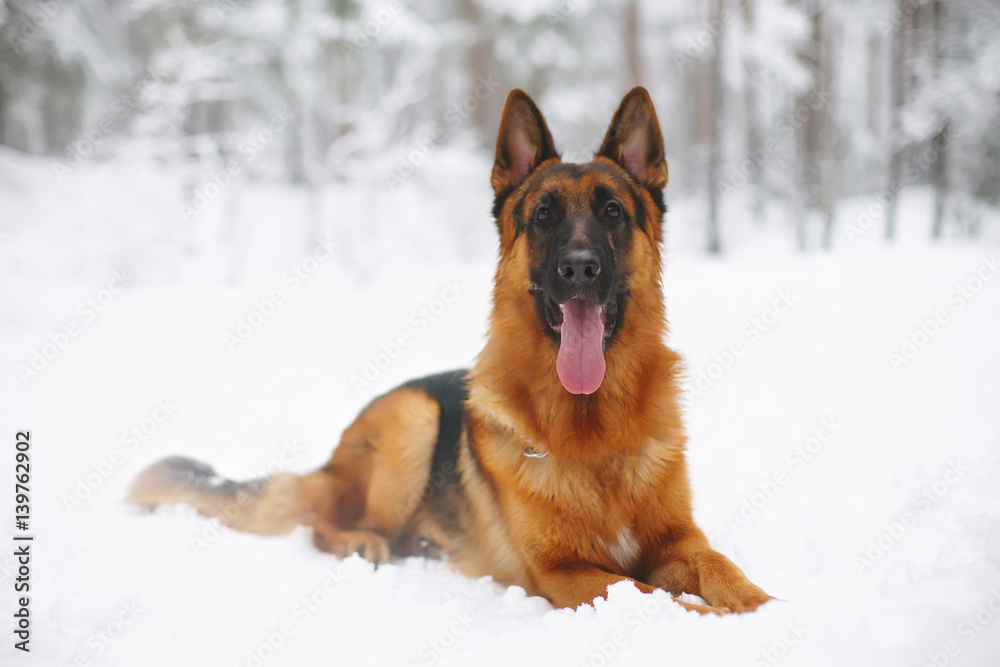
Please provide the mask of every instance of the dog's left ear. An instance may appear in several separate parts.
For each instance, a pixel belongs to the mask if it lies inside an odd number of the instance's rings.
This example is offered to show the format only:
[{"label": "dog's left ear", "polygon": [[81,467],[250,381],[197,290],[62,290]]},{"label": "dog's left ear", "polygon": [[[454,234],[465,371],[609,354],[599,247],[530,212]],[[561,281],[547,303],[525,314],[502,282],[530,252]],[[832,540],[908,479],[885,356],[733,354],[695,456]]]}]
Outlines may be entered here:
[{"label": "dog's left ear", "polygon": [[638,182],[651,190],[662,190],[668,182],[668,171],[664,150],[664,144],[653,103],[646,89],[640,86],[634,88],[626,94],[612,120],[602,145],[597,154],[613,160],[623,167]]}]

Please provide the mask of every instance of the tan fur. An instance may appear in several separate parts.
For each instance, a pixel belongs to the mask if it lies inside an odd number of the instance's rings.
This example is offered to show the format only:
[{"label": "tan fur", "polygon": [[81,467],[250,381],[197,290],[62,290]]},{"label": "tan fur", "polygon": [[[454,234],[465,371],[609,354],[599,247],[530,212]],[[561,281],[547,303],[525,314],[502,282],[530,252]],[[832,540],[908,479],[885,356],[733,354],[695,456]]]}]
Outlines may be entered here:
[{"label": "tan fur", "polygon": [[[559,606],[577,606],[604,595],[609,584],[628,579],[646,593],[656,588],[700,595],[709,605],[679,604],[698,612],[748,611],[771,599],[726,558],[713,550],[692,517],[678,385],[681,358],[662,342],[667,329],[661,282],[661,215],[654,195],[666,185],[668,173],[658,121],[648,93],[638,87],[625,96],[592,165],[562,170],[542,115],[524,91],[511,91],[504,109],[491,183],[503,203],[497,221],[501,244],[487,342],[468,378],[456,467],[435,481],[432,459],[440,450],[439,425],[445,423],[443,404],[419,385],[401,387],[373,401],[345,431],[328,464],[303,478],[285,475],[268,480],[246,515],[230,521],[236,529],[281,533],[297,522],[312,525],[316,545],[341,556],[357,552],[379,564],[393,555],[442,553],[458,571],[521,586]],[[559,192],[569,226],[590,219],[593,193],[611,192],[631,222],[628,231],[607,232],[627,307],[604,354],[607,369],[599,389],[588,396],[568,393],[555,372],[558,344],[539,310],[532,274],[545,260],[539,234],[528,234],[524,220],[548,192]],[[177,473],[154,467],[137,480],[131,498],[136,503],[188,502],[207,514],[219,517],[221,499],[199,484],[176,487]]]},{"label": "tan fur", "polygon": [[296,498],[300,477],[289,473],[281,473],[258,483],[246,483],[242,489],[233,493],[227,493],[213,487],[211,483],[195,483],[192,478],[177,475],[169,466],[161,463],[147,469],[132,483],[127,499],[131,504],[151,508],[161,504],[185,503],[207,516],[216,518],[233,529],[259,534],[272,535],[286,534],[305,520],[306,516]]}]

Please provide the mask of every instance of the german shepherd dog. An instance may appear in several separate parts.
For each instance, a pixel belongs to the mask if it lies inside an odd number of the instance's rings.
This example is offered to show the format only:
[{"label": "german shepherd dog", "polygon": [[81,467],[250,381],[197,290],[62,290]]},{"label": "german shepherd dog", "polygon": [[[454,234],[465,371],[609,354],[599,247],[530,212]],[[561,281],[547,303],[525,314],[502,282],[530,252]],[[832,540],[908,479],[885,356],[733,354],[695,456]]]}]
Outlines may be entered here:
[{"label": "german shepherd dog", "polygon": [[639,86],[624,96],[595,158],[587,164],[562,164],[542,114],[528,95],[518,88],[509,93],[501,119],[491,180],[500,250],[487,342],[474,367],[409,382],[372,401],[346,430],[327,465],[307,475],[284,473],[243,484],[219,478],[210,467],[189,459],[167,458],[144,471],[131,487],[129,501],[144,507],[184,502],[240,531],[283,535],[298,525],[311,525],[316,546],[341,557],[356,553],[379,565],[394,555],[440,555],[461,572],[473,577],[486,575],[544,597],[557,607],[576,607],[605,595],[609,584],[628,579],[645,593],[657,589],[700,596],[708,605],[677,601],[685,608],[703,613],[746,612],[771,599],[728,559],[714,550],[693,521],[678,386],[681,358],[663,343],[666,324],[661,282],[663,194],[668,178],[662,135],[649,93]]}]

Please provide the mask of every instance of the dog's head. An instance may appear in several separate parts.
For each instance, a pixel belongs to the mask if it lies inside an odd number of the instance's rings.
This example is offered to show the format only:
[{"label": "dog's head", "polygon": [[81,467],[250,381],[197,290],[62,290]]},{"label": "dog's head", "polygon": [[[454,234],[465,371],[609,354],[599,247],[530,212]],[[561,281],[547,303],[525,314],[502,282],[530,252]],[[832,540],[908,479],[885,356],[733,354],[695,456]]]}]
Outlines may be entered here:
[{"label": "dog's head", "polygon": [[[573,394],[592,394],[601,387],[607,368],[605,354],[610,355],[633,318],[648,318],[657,338],[663,327],[659,250],[664,209],[662,192],[668,178],[662,138],[652,101],[644,88],[636,87],[627,94],[614,115],[602,145],[592,162],[584,164],[562,164],[540,110],[523,90],[515,89],[508,96],[501,121],[491,182],[495,195],[494,211],[501,238],[501,256],[498,277],[531,295],[535,330],[544,334],[538,344],[554,347],[556,371],[564,389]],[[523,305],[524,293],[505,295],[498,280],[497,305],[508,296]]]}]

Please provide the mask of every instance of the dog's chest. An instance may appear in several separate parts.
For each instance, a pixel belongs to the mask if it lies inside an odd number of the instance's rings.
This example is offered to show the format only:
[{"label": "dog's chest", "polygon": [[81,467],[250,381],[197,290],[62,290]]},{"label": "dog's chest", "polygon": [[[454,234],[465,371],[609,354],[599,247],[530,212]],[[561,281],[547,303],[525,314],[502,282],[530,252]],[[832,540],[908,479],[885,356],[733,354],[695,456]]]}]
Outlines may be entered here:
[{"label": "dog's chest", "polygon": [[563,508],[578,508],[586,514],[594,512],[603,515],[607,507],[619,508],[631,516],[642,511],[642,504],[655,500],[660,480],[661,462],[643,454],[624,456],[609,456],[602,460],[585,460],[548,454],[543,445],[528,443],[516,458],[517,477],[524,493],[544,498]]},{"label": "dog's chest", "polygon": [[617,532],[613,541],[601,540],[600,543],[612,560],[624,571],[629,571],[639,558],[642,549],[640,544],[633,533],[628,527],[622,526]]},{"label": "dog's chest", "polygon": [[609,461],[599,466],[587,465],[574,461],[559,460],[552,456],[529,457],[521,465],[522,494],[528,498],[546,498],[546,512],[550,514],[548,524],[553,534],[565,529],[566,535],[587,536],[588,545],[577,544],[585,551],[592,551],[592,557],[620,571],[627,572],[639,561],[643,548],[636,522],[641,522],[644,511],[657,502],[656,488],[637,466],[639,462],[626,458]]}]

